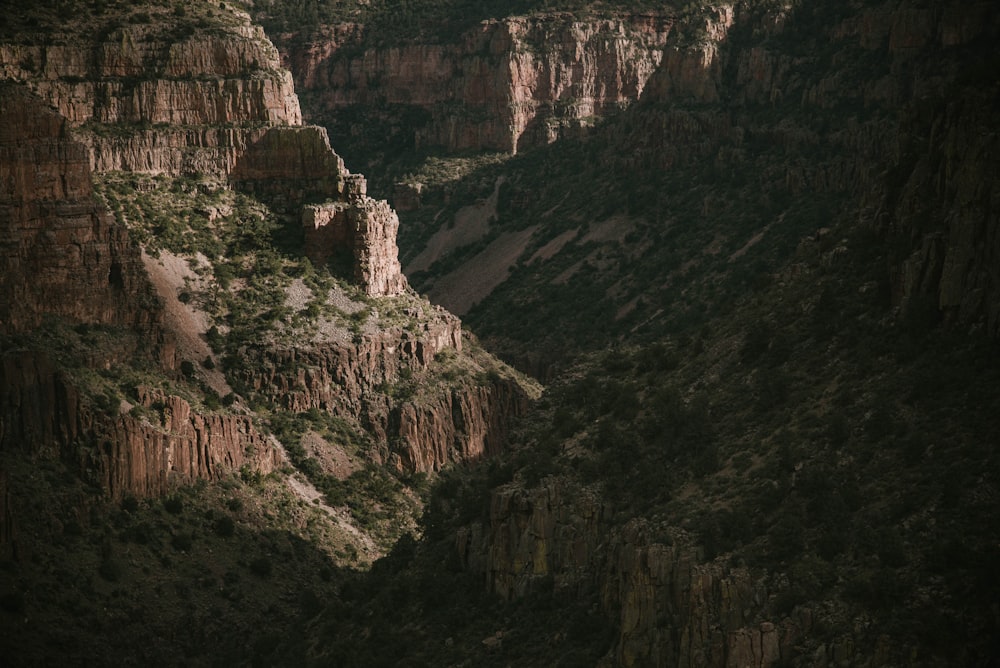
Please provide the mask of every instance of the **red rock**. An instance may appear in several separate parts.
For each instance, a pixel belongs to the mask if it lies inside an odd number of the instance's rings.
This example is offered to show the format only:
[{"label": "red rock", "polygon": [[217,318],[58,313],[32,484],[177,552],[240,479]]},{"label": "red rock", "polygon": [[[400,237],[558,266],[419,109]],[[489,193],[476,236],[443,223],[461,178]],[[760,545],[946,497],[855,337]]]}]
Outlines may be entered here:
[{"label": "red rock", "polygon": [[483,149],[510,151],[552,140],[638,99],[650,75],[659,65],[671,20],[650,15],[582,21],[563,14],[534,17],[511,17],[487,22],[460,35],[454,44],[420,44],[368,49],[358,54],[342,48],[356,45],[364,30],[356,24],[325,26],[314,40],[304,43],[286,35],[283,42],[285,60],[296,75],[297,90],[310,92],[318,100],[317,111],[332,113],[347,106],[372,104],[377,99],[387,103],[420,107],[430,113],[431,120],[417,131],[417,144],[445,146],[448,150]]}]

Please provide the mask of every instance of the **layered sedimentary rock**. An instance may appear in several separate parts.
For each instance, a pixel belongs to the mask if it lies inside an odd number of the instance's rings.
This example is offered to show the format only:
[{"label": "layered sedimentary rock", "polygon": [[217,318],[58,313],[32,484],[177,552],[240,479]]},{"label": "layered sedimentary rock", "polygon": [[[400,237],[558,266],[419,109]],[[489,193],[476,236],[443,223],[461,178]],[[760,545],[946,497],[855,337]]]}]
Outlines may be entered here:
[{"label": "layered sedimentary rock", "polygon": [[611,512],[596,493],[555,477],[532,489],[511,485],[493,491],[488,525],[473,525],[459,532],[455,544],[464,567],[483,576],[488,589],[507,599],[529,595],[539,587],[551,586],[568,591],[594,590],[604,612],[618,630],[608,666],[676,666],[685,668],[758,666],[764,668],[799,659],[810,665],[850,664],[876,656],[875,665],[888,665],[906,658],[905,648],[893,648],[875,634],[856,633],[836,637],[820,645],[806,646],[803,641],[814,629],[814,613],[807,608],[797,608],[789,614],[769,618],[761,612],[769,598],[780,592],[783,584],[758,575],[757,579],[745,568],[704,562],[698,550],[682,533],[667,535],[639,518],[617,526]]},{"label": "layered sedimentary rock", "polygon": [[0,333],[26,332],[37,326],[47,317],[59,317],[75,323],[123,326],[140,332],[159,353],[161,361],[168,369],[173,367],[173,347],[161,331],[161,317],[152,288],[142,266],[139,249],[129,241],[127,233],[93,200],[86,147],[70,138],[67,121],[20,85],[0,84],[0,182],[6,185],[0,193]]},{"label": "layered sedimentary rock", "polygon": [[348,172],[343,161],[331,148],[326,130],[315,125],[295,128],[272,128],[237,162],[230,176],[231,183],[238,189],[249,192],[287,211],[301,208],[305,240],[304,253],[314,264],[322,266],[332,259],[345,256],[350,264],[349,275],[369,296],[391,296],[403,293],[408,285],[399,264],[396,239],[399,223],[396,214],[386,202],[367,197],[365,177]]},{"label": "layered sedimentary rock", "polygon": [[[387,325],[354,338],[289,348],[272,345],[247,348],[243,354],[248,363],[235,373],[239,383],[249,390],[263,394],[295,413],[315,408],[346,417],[370,435],[377,446],[371,456],[401,471],[433,471],[453,462],[472,460],[497,453],[502,447],[510,419],[526,410],[532,397],[513,377],[497,377],[483,383],[467,377],[442,383],[440,378],[427,377],[438,355],[462,354],[462,333],[458,319],[437,307],[432,314],[415,313],[424,323],[415,329]],[[426,379],[411,394],[397,395],[391,388],[405,386],[413,377]]]},{"label": "layered sedimentary rock", "polygon": [[346,203],[306,206],[303,213],[306,253],[315,265],[325,263],[342,250],[351,254],[354,281],[371,296],[397,295],[406,290],[407,283],[399,262],[396,235],[399,225],[398,217],[386,201],[351,195]]},{"label": "layered sedimentary rock", "polygon": [[388,410],[368,411],[366,417],[370,430],[377,434],[384,434],[390,444],[387,463],[402,472],[437,471],[453,463],[474,461],[497,455],[506,447],[508,430],[512,419],[526,412],[533,397],[512,378],[498,378],[488,383],[468,381],[413,401],[389,402]]},{"label": "layered sedimentary rock", "polygon": [[218,479],[243,467],[266,474],[278,465],[278,457],[270,442],[256,431],[248,416],[195,414],[187,401],[155,390],[140,389],[139,404],[148,410],[133,414],[110,413],[96,406],[79,392],[70,376],[56,367],[44,354],[16,350],[0,358],[0,450],[19,450],[30,455],[57,456],[78,468],[83,477],[116,500],[129,495],[140,497],[162,495],[174,484]]},{"label": "layered sedimentary rock", "polygon": [[330,198],[339,199],[344,196],[346,178],[349,174],[342,159],[331,148],[326,130],[316,125],[290,128],[272,128],[253,144],[235,165],[228,177],[235,188],[290,208],[296,208],[307,202],[323,201]]},{"label": "layered sedimentary rock", "polygon": [[672,21],[648,14],[583,21],[560,14],[528,18],[512,17],[485,22],[449,44],[416,44],[358,49],[364,35],[364,27],[350,24],[323,27],[311,39],[291,38],[282,47],[300,93],[309,97],[311,115],[327,115],[352,106],[395,105],[421,109],[430,119],[415,130],[417,146],[443,146],[450,150],[485,149],[508,151],[552,141],[569,129],[591,124],[595,118],[613,113],[640,97],[647,80],[659,64]]},{"label": "layered sedimentary rock", "polygon": [[244,366],[239,379],[251,389],[270,394],[289,410],[298,412],[314,408],[355,415],[363,411],[363,401],[377,385],[397,382],[402,374],[427,369],[437,354],[447,350],[462,351],[461,328],[458,319],[442,310],[435,310],[419,331],[409,331],[401,327],[384,327],[351,340],[331,341],[318,345],[304,344],[293,349],[270,344],[247,348],[245,355],[251,363]]},{"label": "layered sedimentary rock", "polygon": [[[67,121],[21,85],[0,85],[0,183],[7,184],[0,196],[0,334],[27,335],[50,318],[79,325],[118,327],[119,339],[109,350],[91,351],[79,365],[109,369],[149,355],[168,372],[175,367],[173,340],[163,329],[161,308],[142,264],[139,248],[131,243],[125,230],[93,200],[86,147],[70,138]],[[58,456],[75,464],[83,475],[113,497],[161,494],[171,482],[216,477],[245,465],[267,472],[274,464],[274,452],[246,417],[193,415],[190,405],[178,397],[144,394],[141,404],[162,404],[163,425],[95,406],[68,372],[59,370],[44,354],[21,348],[4,353],[0,374],[0,450],[16,449],[45,456]]]},{"label": "layered sedimentary rock", "polygon": [[31,42],[32,35],[0,45],[0,78],[24,82],[65,116],[88,147],[91,166],[98,171],[119,170],[175,174],[199,172],[221,175],[227,173],[241,153],[272,125],[301,124],[301,115],[289,73],[281,69],[277,53],[260,28],[249,24],[249,17],[230,8],[229,20],[214,19],[210,31],[195,16],[182,16],[164,11],[152,19],[143,13],[124,24],[108,15],[100,26],[84,35],[67,32]]}]

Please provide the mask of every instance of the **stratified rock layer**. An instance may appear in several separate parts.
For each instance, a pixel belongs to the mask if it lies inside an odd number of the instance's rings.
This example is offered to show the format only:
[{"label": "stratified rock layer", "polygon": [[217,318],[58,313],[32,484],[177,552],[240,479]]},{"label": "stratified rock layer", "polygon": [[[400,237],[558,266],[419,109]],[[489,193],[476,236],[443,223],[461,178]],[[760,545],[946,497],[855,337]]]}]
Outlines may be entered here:
[{"label": "stratified rock layer", "polygon": [[253,194],[287,211],[301,208],[305,239],[304,253],[313,263],[321,266],[341,255],[349,257],[351,278],[370,296],[390,296],[402,294],[409,287],[399,264],[396,237],[399,225],[398,218],[387,202],[366,197],[366,182],[363,176],[349,173],[343,161],[331,148],[326,130],[315,125],[295,128],[272,128],[237,162],[229,177],[234,187]]},{"label": "stratified rock layer", "polygon": [[[0,335],[27,335],[50,318],[85,326],[111,326],[126,334],[119,346],[78,362],[106,369],[149,355],[168,372],[175,366],[173,341],[163,330],[161,308],[141,262],[139,247],[129,241],[127,233],[93,200],[86,147],[70,139],[67,121],[22,86],[0,85],[0,183],[6,186],[0,193]],[[199,478],[213,479],[244,466],[267,473],[276,464],[275,453],[246,417],[194,414],[189,404],[178,397],[146,392],[139,399],[148,408],[157,405],[163,416],[161,424],[97,407],[79,391],[77,382],[42,353],[22,348],[4,352],[0,365],[0,451],[16,449],[33,455],[58,456],[75,465],[84,477],[114,498],[163,494],[173,482],[189,482]],[[140,351],[128,342],[136,335],[147,346]]]},{"label": "stratified rock layer", "polygon": [[[729,568],[714,562],[705,564],[698,550],[681,533],[665,542],[653,538],[654,528],[638,518],[620,527],[595,492],[554,477],[533,490],[513,485],[494,490],[491,500],[488,525],[474,524],[456,535],[458,555],[467,569],[482,575],[488,588],[505,599],[527,595],[544,586],[572,591],[579,587],[595,590],[605,613],[618,630],[611,666],[677,666],[682,668],[760,666],[765,668],[798,656],[801,650],[797,646],[813,627],[813,615],[804,607],[780,619],[761,618],[760,609],[777,588],[767,579],[754,579],[745,567]],[[842,636],[820,647],[813,657],[816,666],[859,660],[852,636]],[[891,648],[877,647],[881,659],[890,660]]]},{"label": "stratified rock layer", "polygon": [[147,409],[145,418],[129,414],[113,415],[92,406],[77,390],[69,376],[56,368],[44,354],[16,350],[0,358],[0,451],[17,450],[33,455],[57,456],[78,468],[82,476],[114,499],[162,495],[173,485],[202,479],[215,480],[244,467],[267,474],[278,465],[278,456],[269,441],[257,432],[248,416],[195,414],[187,401],[152,390],[141,390],[140,404]]},{"label": "stratified rock layer", "polygon": [[415,107],[429,113],[429,121],[416,129],[417,146],[443,146],[450,150],[483,149],[510,151],[551,141],[570,129],[593,123],[595,118],[610,114],[638,99],[649,77],[659,64],[671,20],[642,14],[620,19],[577,20],[566,14],[527,18],[511,17],[487,22],[463,34],[453,44],[414,44],[365,49],[359,53],[356,47],[365,30],[351,23],[326,27],[307,43],[291,41],[283,47],[300,93],[309,97],[311,114],[331,114],[346,107],[382,104]]},{"label": "stratified rock layer", "polygon": [[353,280],[371,296],[397,295],[405,291],[407,283],[399,262],[396,239],[399,223],[397,215],[385,201],[360,196],[350,198],[346,204],[338,203],[305,207],[303,214],[306,254],[315,263],[324,263],[342,250],[350,253],[353,260]]},{"label": "stratified rock layer", "polygon": [[[511,419],[526,411],[533,395],[513,377],[497,375],[484,382],[470,377],[454,378],[447,382],[433,375],[435,360],[440,355],[455,355],[463,353],[460,320],[437,307],[429,314],[414,306],[412,316],[423,322],[418,327],[380,326],[351,340],[328,341],[321,344],[284,348],[273,344],[249,347],[242,353],[246,362],[236,374],[238,382],[247,389],[267,396],[290,411],[300,412],[315,408],[345,417],[371,436],[377,448],[370,455],[402,472],[439,470],[450,463],[475,460],[501,451]],[[423,379],[410,397],[395,396],[391,389],[418,377]]]},{"label": "stratified rock layer", "polygon": [[136,246],[130,243],[127,233],[93,200],[86,147],[70,138],[66,121],[22,86],[0,84],[0,183],[6,185],[0,193],[0,333],[27,332],[51,315],[79,323],[123,326],[140,330],[154,347],[160,347],[161,361],[170,369],[173,365],[173,347],[164,339],[158,307]]},{"label": "stratified rock layer", "polygon": [[301,115],[290,74],[280,67],[278,54],[259,27],[250,25],[248,17],[230,8],[229,20],[215,19],[212,30],[202,28],[195,17],[182,18],[166,12],[153,21],[121,25],[110,20],[105,30],[85,35],[72,34],[52,35],[40,43],[0,43],[0,78],[24,82],[63,114],[88,147],[90,164],[97,171],[117,170],[172,174],[195,173],[226,175],[238,157],[272,125],[301,125]]}]

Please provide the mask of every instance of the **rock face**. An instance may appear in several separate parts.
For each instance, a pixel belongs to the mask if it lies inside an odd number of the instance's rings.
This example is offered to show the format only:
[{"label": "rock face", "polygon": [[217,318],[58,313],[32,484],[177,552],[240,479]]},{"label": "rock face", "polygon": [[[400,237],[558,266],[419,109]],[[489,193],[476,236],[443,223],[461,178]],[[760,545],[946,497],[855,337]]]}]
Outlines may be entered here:
[{"label": "rock face", "polygon": [[93,201],[86,147],[70,138],[65,120],[22,86],[0,84],[0,113],[5,121],[0,126],[0,182],[7,185],[0,193],[0,333],[28,332],[50,315],[78,323],[122,326],[142,332],[168,369],[173,367],[173,348],[161,330],[161,319],[152,288],[142,266],[138,247],[130,243],[127,232]]},{"label": "rock face", "polygon": [[[142,265],[139,248],[129,241],[127,233],[93,200],[86,147],[70,139],[67,121],[22,86],[5,84],[0,95],[0,183],[8,185],[0,194],[0,335],[28,334],[50,317],[80,325],[117,327],[138,337],[148,349],[137,351],[126,340],[106,358],[83,360],[86,365],[105,368],[127,363],[134,355],[152,355],[167,372],[175,367],[173,340],[163,331],[160,305]],[[113,497],[161,495],[172,482],[216,477],[245,465],[265,473],[275,465],[275,453],[246,417],[194,414],[189,404],[177,397],[145,392],[139,402],[148,408],[156,404],[163,415],[162,424],[93,407],[80,393],[71,377],[58,369],[44,354],[22,349],[4,353],[0,373],[0,450],[18,449],[30,454],[55,455],[74,463],[85,477]]]},{"label": "rock face", "polygon": [[330,198],[341,199],[345,194],[345,184],[349,174],[342,159],[332,149],[325,129],[315,126],[290,128],[273,128],[266,132],[238,161],[228,177],[234,187],[287,208],[295,208],[306,202],[321,201]]},{"label": "rock face", "polygon": [[140,390],[140,404],[148,410],[143,418],[128,414],[112,415],[89,404],[76,389],[68,375],[58,370],[46,356],[24,350],[5,354],[0,362],[0,451],[18,450],[32,455],[57,456],[77,466],[82,476],[116,500],[129,495],[140,497],[162,495],[174,484],[217,479],[242,467],[267,474],[278,465],[278,457],[270,442],[255,430],[249,417],[229,415],[197,415],[185,400],[153,390]]},{"label": "rock face", "polygon": [[397,216],[387,202],[362,196],[350,196],[346,204],[333,204],[306,206],[303,212],[303,224],[305,231],[306,255],[315,263],[324,263],[343,249],[352,255],[354,280],[370,296],[400,295],[408,286],[399,262],[396,239],[399,223]]},{"label": "rock face", "polygon": [[[893,250],[889,270],[894,302],[903,311],[931,308],[951,323],[980,329],[994,337],[1000,335],[1000,282],[995,269],[1000,259],[995,212],[1000,181],[996,164],[998,118],[995,102],[1000,91],[994,76],[967,64],[996,58],[991,46],[1000,36],[1000,14],[990,2],[954,3],[924,7],[881,4],[836,17],[824,34],[825,48],[837,50],[840,59],[864,58],[865,72],[817,63],[812,54],[793,55],[786,49],[729,45],[740,31],[781,37],[790,18],[782,13],[746,15],[744,10],[719,8],[706,24],[707,43],[681,51],[667,49],[661,67],[648,82],[643,102],[667,107],[674,99],[717,102],[721,91],[739,105],[728,113],[662,109],[655,125],[643,127],[650,150],[626,158],[632,168],[670,168],[689,160],[746,160],[745,141],[755,136],[787,148],[790,155],[809,149],[825,154],[822,160],[789,157],[778,173],[767,175],[791,191],[844,192],[859,202],[862,222],[880,230]],[[854,109],[850,121],[832,132],[790,120],[765,128],[739,117],[763,105],[786,110],[791,99],[818,116],[835,109]]]},{"label": "rock face", "polygon": [[23,82],[60,111],[88,147],[90,164],[97,171],[119,170],[171,174],[195,173],[226,175],[241,153],[272,125],[300,125],[301,114],[289,72],[281,69],[277,53],[260,28],[249,24],[248,16],[231,10],[230,22],[215,21],[216,30],[202,30],[195,17],[182,18],[165,12],[152,21],[122,24],[111,20],[91,34],[50,35],[44,43],[0,43],[0,78]]},{"label": "rock face", "polygon": [[416,44],[357,50],[365,29],[352,23],[321,28],[312,40],[290,39],[281,46],[287,63],[295,75],[297,90],[309,98],[312,115],[327,116],[345,108],[383,104],[417,108],[429,116],[429,120],[416,129],[416,146],[442,146],[449,150],[482,149],[510,151],[551,141],[574,128],[591,124],[595,118],[612,113],[638,99],[650,75],[659,66],[671,21],[665,18],[639,14],[623,18],[583,21],[561,14],[528,18],[512,17],[489,21],[461,35],[451,44]]},{"label": "rock face", "polygon": [[[391,296],[403,293],[409,287],[399,264],[396,237],[400,221],[386,201],[375,200],[366,196],[366,182],[363,176],[350,173],[330,146],[326,130],[315,125],[296,128],[272,128],[238,161],[230,175],[234,187],[254,194],[286,210],[301,207],[305,241],[304,252],[314,264],[321,265],[345,255],[350,263],[349,275],[370,296]],[[302,204],[327,200],[321,204]]]},{"label": "rock face", "polygon": [[[633,120],[637,128],[620,142],[637,149],[616,159],[620,169],[669,169],[684,164],[751,160],[753,140],[786,148],[787,160],[761,166],[761,183],[779,183],[792,192],[843,192],[858,202],[859,222],[876,228],[895,249],[888,266],[895,303],[905,310],[924,301],[948,321],[998,336],[998,201],[996,76],[969,64],[995,61],[995,45],[1000,33],[1000,11],[985,3],[942,3],[932,7],[904,1],[840,13],[825,25],[823,46],[843,62],[863,54],[866,72],[818,64],[812,55],[744,41],[748,34],[780,37],[789,18],[780,13],[751,15],[720,9],[705,33],[726,36],[727,43],[665,52],[661,69],[651,78]],[[619,635],[607,665],[644,666],[898,665],[919,660],[872,629],[859,627],[818,643],[811,610],[800,607],[781,617],[764,614],[768,604],[788,586],[774,578],[754,579],[745,569],[708,563],[678,535],[666,541],[650,523],[634,520],[621,527],[597,497],[562,480],[549,479],[531,490],[512,485],[493,492],[489,524],[469,526],[457,536],[457,550],[467,569],[482,576],[489,589],[506,598],[525,596],[537,586],[593,587]],[[833,131],[811,127],[798,114],[821,116],[831,111],[847,114]],[[722,103],[723,107],[674,107],[676,99]],[[802,157],[804,148],[821,157],[810,162]]]},{"label": "rock face", "polygon": [[[753,578],[747,569],[705,562],[681,532],[665,541],[654,539],[655,529],[644,520],[634,519],[623,526],[617,525],[597,494],[561,479],[551,478],[532,490],[512,485],[495,490],[491,499],[489,526],[473,525],[458,533],[456,547],[464,567],[483,576],[488,589],[506,599],[528,595],[541,586],[568,590],[595,588],[603,611],[617,629],[617,640],[606,665],[627,666],[675,666],[687,668],[760,666],[764,668],[802,658],[802,640],[814,627],[810,609],[796,608],[791,614],[770,620],[760,612],[769,597],[780,591],[780,583]],[[810,651],[809,665],[851,664],[869,654],[852,636],[841,636]],[[881,666],[904,660],[906,650],[898,649],[899,657],[878,638],[869,638]]]},{"label": "rock face", "polygon": [[[437,307],[431,314],[414,314],[425,322],[415,332],[402,327],[381,326],[352,340],[330,341],[321,345],[286,348],[270,345],[247,348],[243,354],[247,362],[237,374],[238,383],[250,390],[265,395],[295,413],[315,408],[345,417],[369,434],[378,447],[372,456],[400,471],[433,471],[453,462],[474,460],[497,453],[503,445],[510,419],[526,410],[532,397],[515,379],[499,376],[482,383],[469,378],[443,383],[437,378],[428,379],[437,356],[462,354],[462,334],[459,319]],[[405,386],[410,379],[422,378],[414,393],[394,393],[391,388]]]}]

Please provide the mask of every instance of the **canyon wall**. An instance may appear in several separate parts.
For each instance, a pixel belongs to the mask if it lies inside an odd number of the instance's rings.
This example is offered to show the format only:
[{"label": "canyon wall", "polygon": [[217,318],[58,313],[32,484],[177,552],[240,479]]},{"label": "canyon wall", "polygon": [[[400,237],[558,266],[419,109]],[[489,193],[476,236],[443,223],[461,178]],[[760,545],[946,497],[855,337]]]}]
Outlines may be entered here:
[{"label": "canyon wall", "polygon": [[527,410],[534,393],[514,377],[496,374],[485,381],[462,374],[450,379],[443,378],[435,362],[437,357],[463,354],[462,334],[459,320],[437,306],[430,314],[415,306],[411,316],[423,322],[416,329],[382,324],[351,339],[326,341],[322,345],[286,347],[272,344],[246,348],[243,353],[244,363],[233,375],[240,386],[267,397],[289,411],[300,412],[315,408],[342,416],[370,435],[377,448],[370,455],[400,472],[435,471],[453,462],[474,460],[500,452],[511,419]]},{"label": "canyon wall", "polygon": [[[734,163],[749,169],[760,144],[784,150],[784,160],[758,164],[754,177],[772,192],[843,193],[863,225],[889,248],[887,267],[895,306],[903,313],[927,303],[950,324],[997,337],[1000,311],[1000,250],[996,212],[1000,169],[996,169],[999,85],[993,71],[1000,32],[1000,13],[992,3],[955,3],[925,7],[894,3],[797,18],[823,25],[820,43],[791,48],[786,30],[803,29],[788,14],[720,8],[704,29],[717,43],[665,50],[661,67],[649,80],[642,100],[629,111],[630,128],[610,127],[606,131],[631,150],[609,160],[609,170],[664,170],[710,163],[722,171]],[[884,630],[839,619],[832,637],[819,620],[827,611],[801,607],[775,614],[775,602],[790,585],[775,574],[752,577],[746,569],[706,559],[681,533],[637,519],[622,525],[597,494],[551,477],[529,490],[514,484],[493,491],[489,523],[469,525],[457,535],[457,550],[466,569],[481,575],[488,589],[507,599],[530,596],[536,588],[597,589],[603,612],[618,634],[605,665],[644,666],[903,665],[934,661],[892,641]]]},{"label": "canyon wall", "polygon": [[906,647],[895,647],[876,629],[859,629],[817,642],[816,612],[802,606],[781,614],[767,614],[768,604],[788,586],[787,580],[751,575],[749,569],[705,561],[700,551],[680,529],[659,529],[644,519],[633,519],[623,525],[615,523],[613,509],[606,506],[598,493],[561,478],[548,478],[532,490],[512,484],[493,491],[488,525],[474,524],[458,532],[455,545],[464,568],[481,575],[488,589],[506,599],[529,595],[539,588],[554,586],[557,590],[578,591],[595,589],[603,612],[617,631],[614,648],[601,665],[736,668],[746,666],[767,667],[802,662],[806,665],[893,665],[912,660]]},{"label": "canyon wall", "polygon": [[[646,118],[639,141],[622,140],[645,148],[623,157],[624,167],[635,169],[668,169],[695,161],[713,161],[721,169],[749,162],[755,142],[783,147],[787,158],[780,163],[761,165],[757,171],[763,188],[780,184],[790,192],[842,192],[857,202],[860,222],[881,232],[892,251],[888,268],[894,303],[902,313],[931,306],[950,323],[1000,336],[1000,237],[995,233],[1000,174],[996,167],[998,116],[996,110],[1000,87],[991,72],[998,59],[993,45],[1000,37],[1000,12],[987,2],[950,2],[929,7],[888,3],[824,15],[819,8],[804,7],[797,13],[720,8],[705,24],[706,43],[686,49],[666,49],[661,67],[650,78],[643,98]],[[788,48],[795,20],[823,26],[815,49]],[[686,108],[683,102],[722,103],[708,109]],[[774,46],[759,38],[770,34]]]},{"label": "canyon wall", "polygon": [[173,344],[164,333],[157,300],[143,268],[138,247],[131,243],[127,234],[93,199],[86,147],[70,138],[66,120],[22,86],[0,83],[0,183],[6,185],[0,193],[0,334],[25,333],[38,326],[48,317],[60,317],[74,323],[120,326],[140,332],[168,370],[174,367]]},{"label": "canyon wall", "polygon": [[152,389],[139,388],[138,405],[148,410],[120,414],[97,406],[78,390],[70,374],[60,370],[45,354],[24,350],[5,353],[0,361],[0,451],[18,451],[30,455],[59,457],[78,471],[84,479],[114,499],[163,495],[175,484],[191,483],[198,479],[216,480],[243,468],[267,474],[279,464],[278,454],[266,438],[256,431],[249,416],[195,413],[187,400]]},{"label": "canyon wall", "polygon": [[350,278],[370,296],[390,296],[402,294],[409,286],[399,264],[396,237],[400,221],[387,202],[366,197],[366,182],[363,176],[349,173],[341,159],[332,149],[325,129],[317,126],[304,126],[296,128],[272,128],[237,161],[229,177],[234,188],[251,193],[278,208],[288,211],[301,210],[305,238],[303,252],[316,266],[324,266],[332,258],[342,255],[350,257]]},{"label": "canyon wall", "polygon": [[26,84],[66,118],[78,137],[87,145],[91,167],[98,171],[120,170],[153,173],[181,174],[192,173],[226,175],[238,157],[272,125],[299,125],[302,118],[290,74],[281,68],[277,52],[259,27],[250,25],[248,16],[229,8],[226,20],[213,19],[214,30],[206,30],[195,16],[182,16],[158,7],[151,18],[148,7],[135,7],[133,16],[106,17],[88,33],[56,32],[42,36],[25,34],[22,40],[0,44],[0,78]]},{"label": "canyon wall", "polygon": [[309,39],[299,36],[279,37],[285,62],[295,75],[296,88],[307,100],[311,117],[319,121],[351,107],[401,106],[425,111],[427,120],[414,130],[417,148],[439,146],[449,150],[484,149],[512,152],[551,141],[577,127],[593,124],[594,119],[614,113],[639,98],[649,77],[659,64],[672,20],[658,16],[638,14],[627,17],[579,20],[565,13],[532,17],[512,17],[487,21],[447,44],[406,44],[382,47],[364,47],[364,27],[354,24],[323,26]]},{"label": "canyon wall", "polygon": [[79,390],[79,382],[43,353],[31,350],[31,335],[51,320],[88,327],[108,327],[117,332],[112,346],[89,349],[73,363],[85,368],[109,370],[143,358],[169,372],[176,366],[173,338],[164,328],[161,306],[141,262],[139,247],[130,241],[126,231],[93,199],[86,147],[71,138],[67,121],[22,85],[0,84],[0,183],[7,184],[0,196],[0,335],[20,337],[21,343],[5,348],[0,371],[0,451],[14,450],[66,459],[87,479],[114,498],[163,494],[171,483],[216,478],[245,465],[267,473],[276,463],[275,453],[244,416],[194,414],[189,404],[180,398],[146,391],[140,405],[162,405],[162,424],[118,413],[118,406],[99,408]]}]

